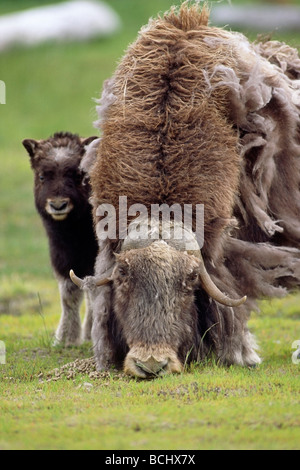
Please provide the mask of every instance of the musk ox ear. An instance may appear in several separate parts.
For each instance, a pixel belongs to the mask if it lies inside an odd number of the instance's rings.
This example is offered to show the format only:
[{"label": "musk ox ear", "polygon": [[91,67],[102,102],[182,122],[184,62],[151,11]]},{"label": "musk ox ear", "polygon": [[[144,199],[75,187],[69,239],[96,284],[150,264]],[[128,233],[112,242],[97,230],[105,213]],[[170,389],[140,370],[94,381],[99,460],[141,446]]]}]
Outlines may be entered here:
[{"label": "musk ox ear", "polygon": [[26,139],[21,142],[27,151],[30,157],[33,158],[37,150],[39,143],[39,142],[33,139]]},{"label": "musk ox ear", "polygon": [[89,175],[90,172],[97,158],[98,148],[100,140],[100,138],[95,136],[93,136],[85,139],[81,139],[81,144],[84,148],[84,153],[83,157],[81,161],[80,168],[83,172]]},{"label": "musk ox ear", "polygon": [[99,138],[99,136],[90,136],[92,137],[85,138],[81,138],[81,143],[84,147],[89,145],[93,140],[94,142],[94,140]]}]

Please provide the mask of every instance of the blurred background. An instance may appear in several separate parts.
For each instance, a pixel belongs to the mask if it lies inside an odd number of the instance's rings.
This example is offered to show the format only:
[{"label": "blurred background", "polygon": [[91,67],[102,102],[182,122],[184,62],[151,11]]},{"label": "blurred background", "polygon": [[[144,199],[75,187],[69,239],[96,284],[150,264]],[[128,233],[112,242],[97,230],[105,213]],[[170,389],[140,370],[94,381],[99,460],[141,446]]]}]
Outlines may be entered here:
[{"label": "blurred background", "polygon": [[[94,98],[98,98],[101,91],[103,81],[111,75],[128,44],[134,40],[140,27],[147,22],[150,17],[166,10],[172,5],[180,4],[180,0],[107,0],[106,2],[119,16],[121,26],[113,33],[81,42],[52,42],[30,47],[19,45],[0,51],[0,79],[6,83],[6,104],[0,104],[0,311],[8,313],[15,308],[7,299],[15,298],[19,292],[26,292],[26,285],[39,285],[42,279],[49,280],[53,279],[48,256],[47,240],[39,218],[35,211],[32,192],[32,174],[26,153],[21,143],[24,138],[43,139],[58,131],[68,131],[87,136],[95,134],[93,122],[96,118]],[[287,42],[294,47],[300,47],[300,20],[291,26],[281,24],[284,17],[283,12],[293,8],[291,17],[293,21],[299,12],[300,0],[276,0],[248,2],[232,0],[230,4],[226,2],[209,2],[213,9],[212,22],[228,26],[228,10],[229,6],[249,8],[241,10],[237,7],[238,19],[227,27],[240,30],[252,40],[259,34],[269,35],[274,39]],[[11,13],[27,8],[63,2],[46,0],[0,0],[0,15]],[[263,31],[259,20],[264,19]],[[224,7],[223,13],[217,11],[219,7]],[[277,15],[275,27],[273,13]],[[250,24],[244,22],[251,19]]]}]

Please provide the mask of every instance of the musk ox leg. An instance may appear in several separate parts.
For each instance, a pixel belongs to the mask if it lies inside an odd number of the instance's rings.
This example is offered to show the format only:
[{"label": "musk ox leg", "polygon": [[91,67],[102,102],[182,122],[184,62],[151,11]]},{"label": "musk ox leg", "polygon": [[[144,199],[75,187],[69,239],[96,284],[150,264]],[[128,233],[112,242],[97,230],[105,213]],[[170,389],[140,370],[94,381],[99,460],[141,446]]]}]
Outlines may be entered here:
[{"label": "musk ox leg", "polygon": [[216,328],[212,328],[209,332],[210,339],[209,343],[214,344],[215,346],[215,353],[220,363],[227,365],[231,365],[235,364],[240,366],[253,367],[261,363],[261,360],[257,353],[258,347],[255,338],[250,332],[247,327],[247,323],[248,315],[244,312],[238,310],[243,307],[231,308],[215,305],[217,315],[215,318],[215,324]]},{"label": "musk ox leg", "polygon": [[62,312],[60,322],[55,335],[55,345],[62,344],[66,346],[77,345],[81,344],[81,331],[80,308],[83,298],[83,292],[78,287],[74,285],[72,281],[67,279],[59,279],[59,287],[61,299]]},{"label": "musk ox leg", "polygon": [[86,311],[82,329],[82,335],[83,341],[90,341],[91,339],[91,334],[93,318],[92,307],[92,301],[88,292],[85,293],[86,307]]},{"label": "musk ox leg", "polygon": [[244,334],[243,345],[242,355],[243,361],[243,365],[245,365],[249,367],[254,367],[262,362],[256,351],[258,348],[258,346],[256,342],[255,336],[248,331]]},{"label": "musk ox leg", "polygon": [[220,358],[221,362],[230,365],[234,365],[234,364],[246,367],[254,367],[262,362],[256,351],[257,347],[256,341],[254,336],[248,331],[240,337],[238,336],[228,341],[222,353]]},{"label": "musk ox leg", "polygon": [[256,351],[258,348],[255,338],[249,331],[244,331],[241,335],[237,334],[237,335],[226,340],[223,348],[219,355],[220,362],[229,365],[234,365],[234,364],[247,367],[254,367],[262,362]]},{"label": "musk ox leg", "polygon": [[109,325],[111,302],[111,288],[108,286],[104,286],[99,289],[97,296],[94,301],[94,308],[92,332],[92,338],[94,354],[97,368],[98,371],[108,369],[113,362],[114,357],[114,353],[111,346],[111,342],[109,336]]}]

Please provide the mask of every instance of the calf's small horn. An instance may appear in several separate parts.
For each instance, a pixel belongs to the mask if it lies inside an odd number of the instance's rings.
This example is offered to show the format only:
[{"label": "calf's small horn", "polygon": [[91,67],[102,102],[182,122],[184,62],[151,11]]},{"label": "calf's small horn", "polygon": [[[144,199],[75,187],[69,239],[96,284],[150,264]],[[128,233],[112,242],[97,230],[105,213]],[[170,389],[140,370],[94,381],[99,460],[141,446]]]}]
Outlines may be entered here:
[{"label": "calf's small horn", "polygon": [[239,299],[232,299],[228,297],[222,292],[219,289],[212,280],[205,267],[203,259],[200,252],[200,271],[199,275],[202,286],[204,289],[213,299],[226,306],[232,307],[236,307],[242,304],[247,300],[247,295]]}]

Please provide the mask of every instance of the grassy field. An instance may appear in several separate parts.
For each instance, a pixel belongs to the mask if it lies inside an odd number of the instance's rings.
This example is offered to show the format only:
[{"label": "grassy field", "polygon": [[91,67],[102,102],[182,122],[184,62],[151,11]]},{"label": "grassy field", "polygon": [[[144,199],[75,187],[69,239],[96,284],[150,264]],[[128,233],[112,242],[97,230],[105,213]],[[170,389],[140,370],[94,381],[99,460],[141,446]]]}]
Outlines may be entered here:
[{"label": "grassy field", "polygon": [[[7,90],[6,105],[0,105],[0,340],[6,344],[6,365],[0,365],[0,450],[9,449],[298,449],[300,436],[300,366],[292,363],[292,343],[300,338],[300,295],[261,304],[261,312],[253,314],[249,327],[257,334],[264,362],[255,370],[219,367],[212,362],[193,366],[183,374],[144,382],[126,378],[115,370],[96,379],[84,373],[48,381],[48,372],[76,359],[91,357],[91,345],[66,349],[52,347],[53,332],[59,320],[60,310],[57,286],[50,269],[46,237],[33,205],[32,192],[32,176],[27,156],[21,144],[24,138],[45,138],[57,130],[68,130],[86,136],[94,133],[92,122],[96,117],[92,98],[99,96],[103,80],[109,77],[127,45],[134,39],[139,28],[149,17],[180,1],[168,0],[108,0],[123,18],[123,29],[113,37],[81,44],[47,45],[30,49],[19,48],[0,54],[0,79],[5,81]],[[34,0],[1,0],[0,14],[20,8],[48,3]],[[300,45],[300,35],[274,36],[296,45]]]}]

